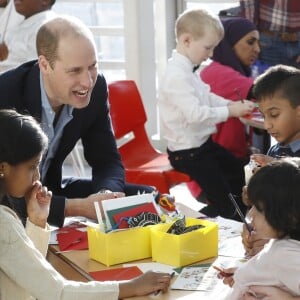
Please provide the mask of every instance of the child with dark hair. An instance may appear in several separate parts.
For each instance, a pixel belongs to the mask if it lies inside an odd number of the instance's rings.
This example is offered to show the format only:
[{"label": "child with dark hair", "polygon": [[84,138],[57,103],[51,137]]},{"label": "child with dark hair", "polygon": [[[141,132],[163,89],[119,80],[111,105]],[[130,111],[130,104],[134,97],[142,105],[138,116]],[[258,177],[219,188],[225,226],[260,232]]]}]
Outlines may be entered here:
[{"label": "child with dark hair", "polygon": [[0,204],[0,300],[24,300],[33,299],[46,300],[59,299],[63,300],[80,299],[90,300],[115,299],[146,295],[159,290],[166,291],[170,283],[170,274],[164,273],[148,272],[138,277],[128,281],[97,282],[93,281],[86,283],[69,281],[63,278],[47,261],[44,257],[47,251],[50,232],[47,221],[52,194],[40,181],[39,165],[44,151],[47,146],[47,137],[33,117],[22,115],[12,110],[0,110],[0,134],[1,138],[0,149],[0,202],[8,196],[20,198],[19,201],[23,201],[25,197],[28,217],[25,230],[20,220],[13,210],[4,205]]},{"label": "child with dark hair", "polygon": [[253,93],[259,104],[259,109],[262,113],[264,117],[264,125],[269,134],[275,138],[278,143],[269,149],[267,155],[272,157],[281,156],[300,156],[300,83],[300,70],[296,68],[283,65],[279,65],[272,67],[258,78],[254,83]]},{"label": "child with dark hair", "polygon": [[[252,155],[251,159],[255,161],[257,165],[262,166],[276,158],[285,156],[296,157],[300,157],[300,83],[300,70],[291,66],[278,65],[271,68],[255,80],[253,91],[254,95],[258,102],[259,108],[264,117],[264,125],[269,134],[275,138],[278,142],[269,149],[267,155]],[[266,241],[257,234],[253,233],[249,234],[247,230],[244,230],[242,235],[244,245],[248,254],[255,255],[262,248]],[[243,202],[248,205],[246,192],[244,192]]]},{"label": "child with dark hair", "polygon": [[[261,285],[279,287],[288,292],[294,296],[300,296],[300,184],[300,158],[282,158],[284,159],[275,160],[261,168],[254,174],[250,180],[248,187],[248,194],[252,207],[249,214],[253,230],[257,232],[263,237],[270,239],[261,251],[243,265],[237,269],[227,269],[226,272],[234,273],[233,275],[224,279],[224,283],[232,286],[232,289],[225,299],[235,300],[236,299],[243,299],[244,294],[251,293],[251,285]],[[264,299],[256,295],[257,299]]]}]

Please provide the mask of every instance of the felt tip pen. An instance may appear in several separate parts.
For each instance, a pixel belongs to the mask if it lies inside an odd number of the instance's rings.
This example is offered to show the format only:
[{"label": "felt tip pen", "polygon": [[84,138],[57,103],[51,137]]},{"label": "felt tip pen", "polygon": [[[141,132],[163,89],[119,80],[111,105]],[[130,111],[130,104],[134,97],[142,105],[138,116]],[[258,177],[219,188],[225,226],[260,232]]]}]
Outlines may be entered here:
[{"label": "felt tip pen", "polygon": [[[172,272],[170,275],[170,279],[171,279],[175,276],[175,272]],[[154,295],[158,295],[162,290],[158,289],[160,290],[155,291],[154,294]]]}]

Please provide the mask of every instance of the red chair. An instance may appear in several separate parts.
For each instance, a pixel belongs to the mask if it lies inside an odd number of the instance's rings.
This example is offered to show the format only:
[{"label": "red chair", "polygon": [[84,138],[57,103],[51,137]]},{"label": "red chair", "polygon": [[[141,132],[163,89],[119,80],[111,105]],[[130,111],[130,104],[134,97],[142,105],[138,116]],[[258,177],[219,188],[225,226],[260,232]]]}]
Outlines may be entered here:
[{"label": "red chair", "polygon": [[113,82],[108,85],[109,93],[110,112],[114,131],[116,139],[119,140],[133,133],[133,138],[127,141],[123,145],[119,146],[119,149],[126,172],[126,181],[133,183],[155,186],[161,193],[169,193],[169,189],[173,186],[180,183],[191,181],[190,177],[186,174],[175,171],[171,166],[168,159],[167,154],[162,153],[155,149],[150,143],[145,129],[145,125],[147,118],[141,97],[135,82],[131,80],[123,80]]}]

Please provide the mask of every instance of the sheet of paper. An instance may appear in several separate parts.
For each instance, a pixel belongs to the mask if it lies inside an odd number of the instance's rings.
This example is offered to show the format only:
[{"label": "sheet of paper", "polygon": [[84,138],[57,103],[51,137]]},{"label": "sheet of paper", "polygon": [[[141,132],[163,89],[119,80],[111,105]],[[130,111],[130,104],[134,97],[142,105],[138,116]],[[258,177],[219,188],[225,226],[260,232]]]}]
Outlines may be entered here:
[{"label": "sheet of paper", "polygon": [[110,223],[109,218],[107,212],[108,211],[121,208],[139,204],[148,203],[152,203],[156,208],[156,204],[153,196],[150,192],[149,194],[143,194],[131,196],[123,197],[111,200],[104,200],[101,202],[102,204],[106,222],[107,229],[109,230],[112,228],[112,224]]},{"label": "sheet of paper", "polygon": [[217,285],[219,283],[219,279],[217,277],[217,273],[214,269],[207,266],[199,266],[195,267],[191,266],[192,267],[187,267],[183,268],[181,272],[178,276],[175,281],[171,286],[171,289],[187,290],[198,291],[210,291],[214,289]]},{"label": "sheet of paper", "polygon": [[173,271],[174,273],[174,267],[173,267],[169,265],[153,262],[148,262],[150,263],[140,263],[136,264],[132,263],[123,264],[124,267],[136,266],[144,273],[148,271],[152,271],[163,272],[171,274]]},{"label": "sheet of paper", "polygon": [[56,245],[58,245],[57,234],[57,233],[61,232],[64,227],[67,231],[67,228],[76,228],[79,230],[80,230],[86,231],[85,227],[87,226],[83,225],[84,224],[87,222],[87,218],[82,217],[78,216],[79,217],[69,217],[65,218],[64,226],[61,228],[51,226],[51,233],[50,237],[49,244]]},{"label": "sheet of paper", "polygon": [[185,290],[198,291],[204,291],[208,292],[217,290],[218,289],[223,289],[223,282],[217,277],[218,271],[211,266],[215,265],[224,268],[231,268],[238,267],[246,261],[235,258],[218,257],[211,265],[200,265],[184,267],[181,272],[178,276],[175,281],[171,286],[171,289]]}]

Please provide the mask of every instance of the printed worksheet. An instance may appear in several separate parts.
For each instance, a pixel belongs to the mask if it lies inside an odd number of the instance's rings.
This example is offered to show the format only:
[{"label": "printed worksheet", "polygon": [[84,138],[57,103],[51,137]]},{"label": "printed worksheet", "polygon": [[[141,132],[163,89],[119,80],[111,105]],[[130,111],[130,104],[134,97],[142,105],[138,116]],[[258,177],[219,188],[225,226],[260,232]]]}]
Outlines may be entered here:
[{"label": "printed worksheet", "polygon": [[181,272],[178,276],[175,281],[171,286],[171,289],[187,290],[210,291],[214,289],[218,285],[220,281],[217,277],[217,271],[209,267],[209,265],[202,266],[195,266],[187,267],[183,268]]},{"label": "printed worksheet", "polygon": [[219,272],[212,266],[217,266],[221,268],[234,268],[238,267],[245,262],[245,260],[236,258],[228,257],[218,257],[211,265],[207,264],[192,266],[184,267],[178,276],[175,281],[171,286],[171,289],[185,290],[196,291],[212,291],[218,289],[222,290],[224,285],[222,281],[218,277]]}]

